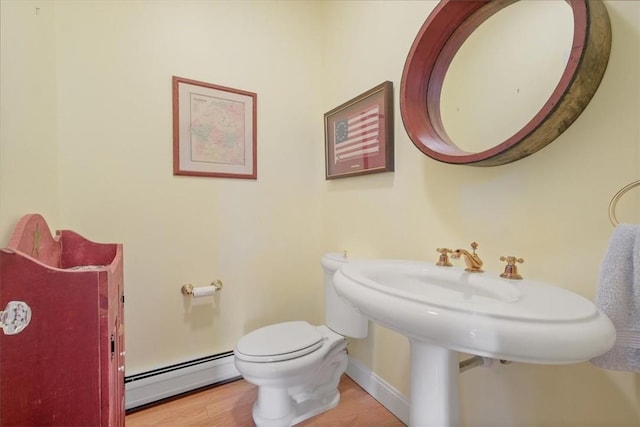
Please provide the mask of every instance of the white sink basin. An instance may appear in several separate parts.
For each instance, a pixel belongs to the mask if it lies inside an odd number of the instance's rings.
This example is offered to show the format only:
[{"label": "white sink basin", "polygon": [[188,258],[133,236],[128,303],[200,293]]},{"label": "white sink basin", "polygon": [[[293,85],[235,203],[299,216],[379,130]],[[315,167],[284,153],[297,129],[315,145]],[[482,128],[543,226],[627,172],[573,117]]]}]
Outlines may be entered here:
[{"label": "white sink basin", "polygon": [[345,264],[334,276],[334,285],[338,293],[368,318],[408,337],[411,345],[411,369],[410,426],[458,426],[460,422],[458,388],[458,352],[506,360],[542,364],[565,364],[585,361],[608,351],[615,342],[615,331],[610,320],[597,309],[591,301],[562,288],[527,279],[519,280],[503,279],[493,272],[469,273],[458,267],[442,267],[426,262],[399,260],[360,260]]},{"label": "white sink basin", "polygon": [[340,269],[334,278],[336,291],[355,306],[366,316],[411,338],[428,341],[449,349],[478,355],[523,362],[546,364],[559,364],[581,362],[606,352],[614,345],[615,331],[610,320],[597,309],[592,302],[579,295],[559,287],[528,279],[518,280],[504,279],[493,273],[469,273],[458,267],[440,267],[428,262],[397,260],[365,260],[351,262]]}]

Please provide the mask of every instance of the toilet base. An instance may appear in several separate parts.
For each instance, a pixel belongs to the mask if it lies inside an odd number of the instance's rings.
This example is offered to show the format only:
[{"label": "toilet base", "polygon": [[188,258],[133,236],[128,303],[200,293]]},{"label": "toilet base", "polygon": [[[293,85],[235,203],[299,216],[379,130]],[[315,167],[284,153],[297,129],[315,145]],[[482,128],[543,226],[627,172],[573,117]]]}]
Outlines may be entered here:
[{"label": "toilet base", "polygon": [[284,417],[276,419],[262,417],[259,406],[259,399],[253,406],[253,419],[257,427],[288,427],[293,426],[312,417],[337,406],[340,400],[340,396],[338,391],[334,389],[333,393],[328,393],[324,396],[314,399],[308,399],[296,404],[295,400],[291,404],[291,411]]},{"label": "toilet base", "polygon": [[252,416],[257,427],[291,427],[305,420],[335,407],[339,403],[340,397],[338,386],[341,376],[345,372],[348,362],[346,347],[346,340],[341,340],[329,351],[318,370],[303,384],[289,387],[277,387],[266,385],[258,386],[258,398],[253,407]]}]

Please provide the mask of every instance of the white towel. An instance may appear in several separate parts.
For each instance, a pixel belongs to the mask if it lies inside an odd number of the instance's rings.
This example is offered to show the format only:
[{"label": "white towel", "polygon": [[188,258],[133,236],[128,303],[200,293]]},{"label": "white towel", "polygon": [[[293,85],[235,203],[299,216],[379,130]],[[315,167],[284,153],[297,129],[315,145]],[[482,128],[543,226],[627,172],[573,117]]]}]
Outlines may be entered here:
[{"label": "white towel", "polygon": [[608,352],[591,360],[594,365],[606,369],[640,372],[640,225],[620,224],[615,229],[611,239],[601,267],[596,299],[596,304],[612,321],[616,330],[617,337],[613,348]]}]

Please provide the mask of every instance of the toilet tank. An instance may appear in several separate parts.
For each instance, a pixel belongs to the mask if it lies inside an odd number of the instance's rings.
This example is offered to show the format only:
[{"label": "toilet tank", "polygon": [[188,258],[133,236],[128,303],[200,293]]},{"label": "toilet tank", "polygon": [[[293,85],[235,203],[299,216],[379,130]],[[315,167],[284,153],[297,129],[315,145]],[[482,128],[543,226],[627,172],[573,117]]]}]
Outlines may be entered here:
[{"label": "toilet tank", "polygon": [[325,323],[332,330],[344,336],[356,338],[365,338],[368,333],[368,320],[346,300],[345,300],[336,293],[333,283],[333,277],[335,273],[340,267],[348,262],[346,255],[335,253],[327,253],[322,258],[321,263],[324,274],[324,301]]}]

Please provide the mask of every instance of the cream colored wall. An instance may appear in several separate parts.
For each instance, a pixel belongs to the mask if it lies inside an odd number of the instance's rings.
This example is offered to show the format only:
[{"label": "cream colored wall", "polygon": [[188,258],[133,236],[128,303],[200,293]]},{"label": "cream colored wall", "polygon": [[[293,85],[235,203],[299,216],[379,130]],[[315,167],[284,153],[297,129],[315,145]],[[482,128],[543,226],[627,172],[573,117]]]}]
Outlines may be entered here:
[{"label": "cream colored wall", "polygon": [[[325,62],[323,107],[326,111],[385,80],[394,81],[395,123],[395,172],[326,182],[323,197],[326,211],[323,236],[325,248],[347,248],[352,255],[436,260],[436,247],[466,247],[474,239],[487,269],[498,271],[502,263],[497,259],[502,255],[515,255],[526,259],[520,270],[525,276],[555,283],[589,298],[594,298],[600,264],[613,229],[607,215],[608,202],[618,189],[640,176],[640,3],[623,1],[607,2],[613,29],[613,45],[609,65],[601,86],[586,110],[565,133],[543,150],[520,161],[493,168],[444,165],[421,154],[408,139],[400,117],[398,94],[404,61],[416,33],[437,2],[332,2],[325,28],[324,56],[335,60]],[[636,426],[640,420],[640,374],[604,371],[585,363],[568,366],[541,366],[514,364],[464,373],[460,379],[463,421],[467,426]],[[377,326],[366,340],[353,340],[350,354],[408,396],[409,392],[409,359],[407,339]],[[619,209],[619,217],[633,223],[640,220],[638,197],[631,194]],[[492,99],[487,99],[487,108],[492,108]]]},{"label": "cream colored wall", "polygon": [[[436,2],[424,1],[284,2],[141,2],[2,1],[0,237],[4,245],[19,216],[29,211],[43,212],[54,228],[72,228],[97,241],[117,241],[125,244],[127,375],[201,356],[230,350],[238,337],[257,326],[286,319],[322,321],[319,258],[323,251],[348,249],[352,255],[433,259],[436,246],[464,246],[476,239],[488,269],[499,269],[498,256],[512,254],[524,257],[523,275],[560,284],[592,299],[600,263],[612,230],[607,217],[607,202],[620,187],[640,176],[640,2],[607,2],[615,36],[609,67],[596,97],[573,125],[546,149],[516,163],[489,169],[444,165],[421,155],[406,137],[398,108],[398,92],[403,64],[414,35]],[[461,376],[463,418],[468,426],[636,425],[640,417],[640,380],[638,374],[608,372],[583,364],[555,367],[514,364],[487,370],[478,368]],[[258,92],[258,181],[179,177],[171,173],[171,75]],[[387,79],[394,82],[396,172],[330,181],[324,181],[322,113]],[[352,342],[351,354],[408,396],[408,346],[405,338],[376,326],[368,339]],[[218,277],[226,284],[213,303],[191,305],[178,293],[182,282],[205,284]],[[621,205],[620,218],[640,220],[638,196],[630,195]]]},{"label": "cream colored wall", "polygon": [[0,244],[6,243],[15,224],[24,213],[39,212],[46,216],[55,227],[59,222],[58,172],[56,126],[55,65],[55,40],[52,36],[55,23],[55,9],[53,3],[42,1],[4,1],[0,2],[0,200]]},{"label": "cream colored wall", "polygon": [[[320,213],[316,208],[320,180],[316,146],[323,142],[315,124],[320,108],[316,89],[320,81],[319,31],[313,20],[317,10],[316,3],[262,2],[177,2],[59,3],[57,23],[59,88],[59,119],[61,202],[64,221],[98,239],[123,241],[125,248],[127,374],[192,358],[229,351],[239,337],[260,325],[299,318],[318,323],[322,319],[318,236]],[[258,180],[246,180],[176,177],[172,173],[171,79],[172,74],[258,93]],[[225,286],[212,303],[204,300],[192,306],[180,293],[180,286],[187,282],[204,285],[221,278]]]},{"label": "cream colored wall", "polygon": [[[26,211],[43,211],[56,228],[71,228],[98,242],[123,242],[125,251],[127,375],[230,350],[239,337],[258,326],[283,320],[300,319],[321,323],[320,214],[317,203],[323,179],[321,110],[319,93],[321,61],[317,2],[152,1],[40,2],[3,2],[2,144],[3,206],[13,206],[2,219],[2,239],[5,244],[17,219]],[[172,74],[258,93],[258,180],[247,180],[172,176]],[[224,289],[214,298],[191,303],[179,293],[184,282],[204,286],[216,278],[224,281]],[[46,79],[45,94],[52,111],[23,111],[36,96],[34,85]],[[47,28],[35,27],[33,13],[35,4],[55,14],[55,19],[47,17]],[[25,83],[29,99],[23,101],[19,85]],[[35,40],[26,47],[21,40],[24,34]],[[15,121],[14,127],[6,131],[3,123]],[[46,128],[36,130],[44,114]],[[32,155],[44,159],[33,164]]]}]

